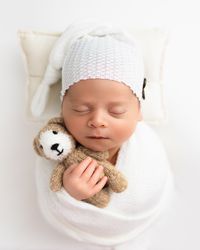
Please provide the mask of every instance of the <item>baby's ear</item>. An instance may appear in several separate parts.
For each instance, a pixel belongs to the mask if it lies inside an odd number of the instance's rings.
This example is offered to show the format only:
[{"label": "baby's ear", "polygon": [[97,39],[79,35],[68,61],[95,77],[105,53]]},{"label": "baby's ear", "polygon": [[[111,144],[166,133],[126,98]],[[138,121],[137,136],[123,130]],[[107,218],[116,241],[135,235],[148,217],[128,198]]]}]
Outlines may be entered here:
[{"label": "baby's ear", "polygon": [[41,154],[39,150],[38,149],[37,138],[34,138],[33,143],[33,147],[36,153],[40,156],[41,156]]}]

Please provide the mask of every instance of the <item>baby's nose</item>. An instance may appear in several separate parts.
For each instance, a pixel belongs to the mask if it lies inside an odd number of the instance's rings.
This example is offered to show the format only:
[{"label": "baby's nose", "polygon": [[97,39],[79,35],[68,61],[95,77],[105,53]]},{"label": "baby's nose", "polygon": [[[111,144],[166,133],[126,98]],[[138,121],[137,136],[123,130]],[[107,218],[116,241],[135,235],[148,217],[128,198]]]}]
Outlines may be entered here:
[{"label": "baby's nose", "polygon": [[88,126],[91,127],[106,127],[108,126],[106,118],[104,113],[102,112],[95,112],[92,117],[91,116],[88,122]]}]

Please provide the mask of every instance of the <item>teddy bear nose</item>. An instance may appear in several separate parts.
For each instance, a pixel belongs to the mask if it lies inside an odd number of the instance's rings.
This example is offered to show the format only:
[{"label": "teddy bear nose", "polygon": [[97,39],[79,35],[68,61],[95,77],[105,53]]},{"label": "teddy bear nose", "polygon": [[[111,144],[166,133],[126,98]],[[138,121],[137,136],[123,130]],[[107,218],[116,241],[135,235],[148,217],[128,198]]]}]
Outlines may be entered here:
[{"label": "teddy bear nose", "polygon": [[57,149],[59,145],[60,144],[56,143],[51,146],[51,150],[57,150]]}]

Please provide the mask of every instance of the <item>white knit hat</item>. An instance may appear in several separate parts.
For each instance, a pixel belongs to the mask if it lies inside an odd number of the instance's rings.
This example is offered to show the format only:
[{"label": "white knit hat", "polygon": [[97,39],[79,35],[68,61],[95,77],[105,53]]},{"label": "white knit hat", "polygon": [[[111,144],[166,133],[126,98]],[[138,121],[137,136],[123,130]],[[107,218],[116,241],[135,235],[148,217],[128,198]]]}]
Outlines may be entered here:
[{"label": "white knit hat", "polygon": [[129,86],[139,99],[141,100],[143,87],[144,73],[144,66],[141,51],[133,37],[122,29],[118,27],[114,27],[110,24],[95,19],[87,19],[72,23],[63,33],[57,41],[50,55],[48,65],[42,82],[37,90],[32,102],[31,110],[34,116],[40,116],[44,110],[48,100],[49,90],[50,86],[62,78],[61,102],[65,93],[65,92],[70,86],[79,81],[85,79],[96,79],[94,78],[113,80],[124,83]]}]

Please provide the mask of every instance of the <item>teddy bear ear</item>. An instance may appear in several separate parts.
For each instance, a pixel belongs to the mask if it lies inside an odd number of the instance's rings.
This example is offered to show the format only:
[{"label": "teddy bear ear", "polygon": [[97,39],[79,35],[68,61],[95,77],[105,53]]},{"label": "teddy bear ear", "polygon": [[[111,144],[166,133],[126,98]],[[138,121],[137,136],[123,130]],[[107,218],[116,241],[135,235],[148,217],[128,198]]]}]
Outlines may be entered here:
[{"label": "teddy bear ear", "polygon": [[33,147],[36,153],[41,156],[41,154],[38,149],[37,139],[36,137],[33,141]]},{"label": "teddy bear ear", "polygon": [[48,125],[51,124],[58,124],[64,126],[65,126],[64,121],[65,120],[61,117],[56,117],[54,118],[53,118],[48,121]]}]

